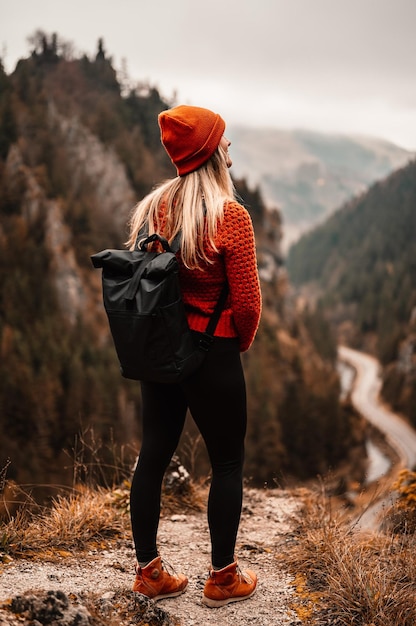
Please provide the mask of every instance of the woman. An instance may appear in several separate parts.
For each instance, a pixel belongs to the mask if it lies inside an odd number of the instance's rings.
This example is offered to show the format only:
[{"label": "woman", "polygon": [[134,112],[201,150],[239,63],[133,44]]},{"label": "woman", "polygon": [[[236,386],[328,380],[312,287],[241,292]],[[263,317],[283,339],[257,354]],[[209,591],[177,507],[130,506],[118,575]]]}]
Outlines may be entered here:
[{"label": "woman", "polygon": [[247,598],[255,592],[257,577],[252,571],[240,572],[234,553],[242,506],[242,475],[246,426],[246,394],[240,352],[248,350],[256,334],[261,312],[261,298],[256,260],[254,234],[250,217],[245,208],[235,201],[234,189],[228,169],[232,165],[228,152],[229,142],[224,135],[225,123],[219,115],[204,108],[182,105],[160,113],[158,118],[162,142],[179,175],[157,188],[137,205],[132,216],[128,246],[133,247],[143,223],[149,223],[149,233],[158,232],[171,241],[178,232],[182,232],[181,249],[179,253],[181,287],[190,328],[197,334],[204,331],[224,284],[228,283],[229,293],[215,332],[215,339],[201,367],[182,384],[141,383],[143,407],[143,433],[141,449],[131,488],[131,521],[137,559],[136,576],[133,590],[155,599],[177,595],[184,591],[188,582],[185,575],[167,572],[157,549],[157,534],[160,512],[161,487],[165,471],[179,442],[188,408],[205,441],[212,468],[212,480],[208,502],[208,521],[210,530],[212,567],[204,589],[203,602],[212,607]]}]

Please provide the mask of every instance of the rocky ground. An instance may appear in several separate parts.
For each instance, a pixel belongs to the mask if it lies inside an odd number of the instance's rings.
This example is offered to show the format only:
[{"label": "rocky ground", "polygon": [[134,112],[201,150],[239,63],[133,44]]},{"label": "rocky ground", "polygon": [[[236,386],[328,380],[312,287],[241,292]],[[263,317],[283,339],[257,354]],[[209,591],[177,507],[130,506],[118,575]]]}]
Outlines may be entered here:
[{"label": "rocky ground", "polygon": [[128,542],[111,549],[91,550],[80,557],[65,555],[57,562],[17,559],[7,564],[0,565],[0,626],[22,624],[34,626],[41,624],[58,624],[62,626],[121,625],[140,624],[172,626],[250,626],[294,626],[300,623],[294,608],[297,601],[292,577],[280,566],[278,556],[281,552],[295,523],[292,517],[299,505],[297,498],[279,490],[247,490],[237,546],[237,552],[242,568],[249,567],[258,573],[259,581],[257,592],[252,598],[217,609],[209,609],[202,604],[201,596],[210,561],[208,531],[205,512],[169,515],[161,518],[159,538],[160,553],[174,568],[188,574],[189,584],[187,591],[179,597],[162,600],[156,603],[130,591],[134,576],[134,559],[131,546]]}]

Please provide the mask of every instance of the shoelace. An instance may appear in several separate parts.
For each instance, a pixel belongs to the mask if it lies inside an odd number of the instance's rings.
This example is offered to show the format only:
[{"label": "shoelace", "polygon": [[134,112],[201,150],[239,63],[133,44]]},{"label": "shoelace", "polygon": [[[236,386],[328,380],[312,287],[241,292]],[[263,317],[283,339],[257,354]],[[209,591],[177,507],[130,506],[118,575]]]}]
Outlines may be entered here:
[{"label": "shoelace", "polygon": [[169,575],[173,576],[178,577],[177,574],[176,570],[173,567],[169,562],[163,559],[161,561],[162,567]]},{"label": "shoelace", "polygon": [[[167,561],[163,559],[161,559],[161,561],[162,569],[166,571],[169,575],[177,577],[177,573],[171,564]],[[135,570],[136,574],[138,574],[142,568],[140,566],[138,562],[136,560],[135,566]]]},{"label": "shoelace", "polygon": [[[238,575],[240,582],[243,581],[248,584],[252,584],[254,582],[251,578],[247,573],[242,571],[239,565],[237,563],[236,570],[236,574]],[[216,572],[215,570],[211,570],[209,574],[211,578],[214,573],[214,576]]]},{"label": "shoelace", "polygon": [[250,584],[253,582],[251,578],[247,573],[242,571],[239,565],[237,565],[236,569],[236,573],[238,574],[240,582],[243,580],[245,583]]}]

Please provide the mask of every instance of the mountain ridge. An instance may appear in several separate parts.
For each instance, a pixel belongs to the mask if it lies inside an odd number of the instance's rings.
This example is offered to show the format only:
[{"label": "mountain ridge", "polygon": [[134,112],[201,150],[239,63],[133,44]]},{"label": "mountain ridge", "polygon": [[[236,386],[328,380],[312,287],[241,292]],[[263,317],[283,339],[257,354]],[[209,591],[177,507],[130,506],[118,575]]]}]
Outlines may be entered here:
[{"label": "mountain ridge", "polygon": [[233,167],[238,175],[246,177],[250,184],[260,188],[267,204],[278,207],[282,214],[284,229],[283,247],[285,251],[305,232],[324,220],[347,200],[366,191],[370,185],[411,160],[413,153],[386,140],[369,136],[323,133],[306,129],[287,130],[272,128],[257,128],[231,124],[226,131],[232,143]]}]

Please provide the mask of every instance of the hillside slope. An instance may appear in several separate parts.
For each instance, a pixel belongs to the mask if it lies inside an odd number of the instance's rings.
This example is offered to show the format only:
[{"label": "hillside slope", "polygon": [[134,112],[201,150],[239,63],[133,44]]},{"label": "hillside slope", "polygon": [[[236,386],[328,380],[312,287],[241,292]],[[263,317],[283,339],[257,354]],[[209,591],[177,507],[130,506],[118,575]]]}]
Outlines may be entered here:
[{"label": "hillside slope", "polygon": [[303,237],[289,252],[287,266],[291,281],[302,288],[303,293],[313,293],[328,316],[337,327],[342,337],[357,346],[373,350],[387,368],[384,392],[396,409],[404,411],[416,424],[416,388],[415,384],[416,362],[415,354],[416,304],[416,160],[408,164],[373,186],[365,193],[345,205],[322,225]]}]

